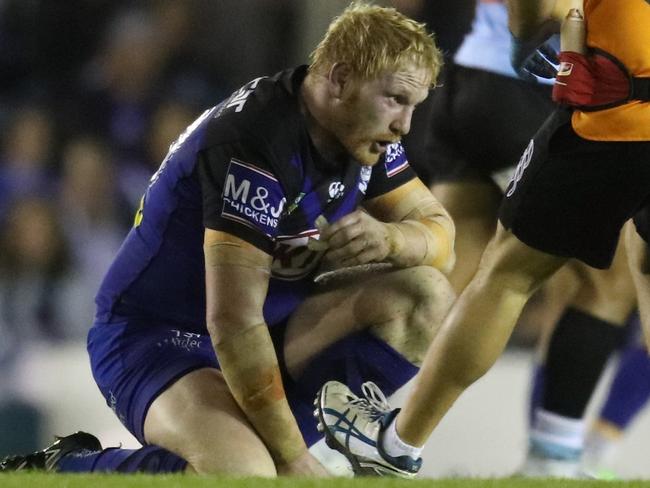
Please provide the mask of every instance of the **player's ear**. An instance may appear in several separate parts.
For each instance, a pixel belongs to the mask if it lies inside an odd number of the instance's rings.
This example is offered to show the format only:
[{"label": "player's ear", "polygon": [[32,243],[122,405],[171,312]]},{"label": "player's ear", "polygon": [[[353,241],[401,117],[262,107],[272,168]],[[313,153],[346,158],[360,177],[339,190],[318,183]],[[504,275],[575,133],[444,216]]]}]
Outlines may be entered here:
[{"label": "player's ear", "polygon": [[334,63],[329,71],[328,78],[330,91],[330,95],[335,98],[342,98],[346,87],[350,83],[352,76],[352,70],[348,63]]}]

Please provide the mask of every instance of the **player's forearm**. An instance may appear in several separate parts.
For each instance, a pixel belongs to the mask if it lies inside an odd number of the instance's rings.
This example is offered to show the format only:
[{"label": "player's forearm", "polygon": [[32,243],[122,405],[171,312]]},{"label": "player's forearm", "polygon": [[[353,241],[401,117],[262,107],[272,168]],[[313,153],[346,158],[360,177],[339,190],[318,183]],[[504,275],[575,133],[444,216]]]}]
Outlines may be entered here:
[{"label": "player's forearm", "polygon": [[214,346],[223,373],[230,390],[238,404],[265,443],[277,464],[283,464],[293,461],[306,451],[306,446],[287,401],[275,352],[266,323],[244,329],[241,333],[222,337]]},{"label": "player's forearm", "polygon": [[434,267],[446,273],[451,270],[455,262],[453,225],[446,215],[435,217],[423,217],[412,219],[406,219],[400,222],[386,224],[389,230],[391,244],[388,260],[401,267],[407,267],[419,265],[426,265]]},{"label": "player's forearm", "polygon": [[556,0],[507,0],[509,19],[509,26],[510,30],[515,37],[522,39],[529,39],[535,36],[543,25],[551,20],[553,16]]},{"label": "player's forearm", "polygon": [[388,233],[389,252],[386,259],[396,265],[402,267],[421,265],[430,265],[446,273],[450,271],[455,261],[454,247],[455,227],[449,214],[426,186],[417,178],[415,178],[387,194],[367,201],[364,205],[371,215],[385,223]]}]

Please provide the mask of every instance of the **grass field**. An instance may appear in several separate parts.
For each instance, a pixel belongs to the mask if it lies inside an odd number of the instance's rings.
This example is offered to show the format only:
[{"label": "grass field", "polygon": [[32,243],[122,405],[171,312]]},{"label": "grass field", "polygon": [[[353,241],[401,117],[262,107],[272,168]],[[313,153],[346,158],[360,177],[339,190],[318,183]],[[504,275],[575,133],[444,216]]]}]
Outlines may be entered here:
[{"label": "grass field", "polygon": [[183,475],[87,475],[37,474],[0,474],[0,488],[23,488],[27,487],[52,488],[214,488],[222,487],[227,488],[411,488],[433,487],[438,488],[580,488],[603,487],[650,488],[650,481],[595,481],[540,479],[533,480],[517,478],[501,479],[457,479],[449,480],[425,479],[412,481],[383,478],[358,478],[354,479],[338,478],[313,480],[309,479],[286,478],[272,480],[256,478],[237,479],[218,477],[203,477]]}]

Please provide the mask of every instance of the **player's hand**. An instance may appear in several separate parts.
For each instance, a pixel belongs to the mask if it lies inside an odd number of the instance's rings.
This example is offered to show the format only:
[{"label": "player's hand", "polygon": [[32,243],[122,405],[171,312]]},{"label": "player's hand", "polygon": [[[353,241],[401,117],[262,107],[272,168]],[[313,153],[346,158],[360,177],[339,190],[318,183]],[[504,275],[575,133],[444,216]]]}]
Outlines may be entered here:
[{"label": "player's hand", "polygon": [[558,56],[559,50],[559,39],[556,34],[539,45],[536,40],[524,42],[513,37],[511,48],[511,63],[520,78],[529,81],[537,81],[536,77],[548,79],[555,78],[560,64]]},{"label": "player's hand", "polygon": [[319,226],[320,239],[329,243],[326,258],[334,267],[344,267],[385,261],[391,251],[391,235],[387,225],[381,222],[362,210],[358,210],[343,217],[333,224],[324,224]]},{"label": "player's hand", "polygon": [[277,465],[277,471],[278,475],[283,476],[316,477],[327,477],[331,475],[329,473],[325,468],[309,451],[305,451],[302,455],[295,460],[291,462]]}]

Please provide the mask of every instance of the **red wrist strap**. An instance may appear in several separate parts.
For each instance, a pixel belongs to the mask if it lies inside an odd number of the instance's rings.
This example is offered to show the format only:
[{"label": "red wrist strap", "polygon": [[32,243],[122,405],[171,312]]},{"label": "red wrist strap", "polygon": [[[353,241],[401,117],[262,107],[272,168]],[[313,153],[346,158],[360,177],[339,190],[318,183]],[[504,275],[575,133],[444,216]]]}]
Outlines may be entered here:
[{"label": "red wrist strap", "polygon": [[553,100],[561,104],[577,107],[588,110],[602,109],[624,103],[631,99],[644,99],[643,90],[636,89],[637,86],[644,87],[646,78],[631,78],[625,68],[619,61],[605,53],[596,52],[587,56],[572,52],[561,52],[559,57],[560,61],[560,66],[553,89]]}]

